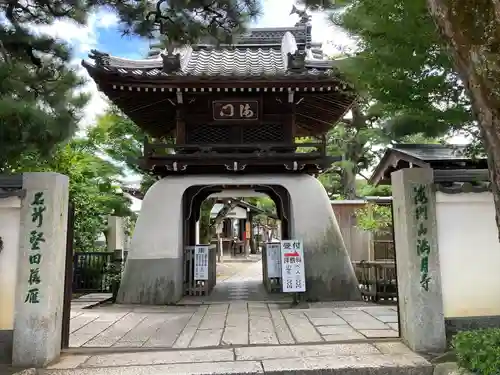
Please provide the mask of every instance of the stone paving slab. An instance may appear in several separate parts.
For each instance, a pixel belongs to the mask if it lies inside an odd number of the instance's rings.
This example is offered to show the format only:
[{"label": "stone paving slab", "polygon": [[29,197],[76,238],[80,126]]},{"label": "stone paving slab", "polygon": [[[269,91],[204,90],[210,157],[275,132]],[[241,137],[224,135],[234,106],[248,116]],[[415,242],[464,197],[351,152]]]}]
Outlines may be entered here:
[{"label": "stone paving slab", "polygon": [[350,344],[337,344],[262,346],[239,348],[197,350],[190,349],[181,350],[145,351],[130,353],[120,353],[91,355],[66,355],[57,363],[38,373],[43,374],[77,375],[142,374],[299,374],[386,375],[432,375],[432,365],[422,357],[414,353],[399,341],[390,342]]},{"label": "stone paving slab", "polygon": [[328,307],[324,304],[318,307],[300,309],[290,308],[288,304],[235,301],[235,302],[196,306],[135,306],[105,305],[89,310],[73,310],[70,322],[70,347],[116,347],[195,348],[224,346],[251,345],[301,344],[360,340],[398,337],[397,311],[393,307],[367,305],[350,307]]},{"label": "stone paving slab", "polygon": [[87,309],[100,304],[112,298],[112,293],[92,293],[90,294],[83,295],[71,301],[71,310]]}]

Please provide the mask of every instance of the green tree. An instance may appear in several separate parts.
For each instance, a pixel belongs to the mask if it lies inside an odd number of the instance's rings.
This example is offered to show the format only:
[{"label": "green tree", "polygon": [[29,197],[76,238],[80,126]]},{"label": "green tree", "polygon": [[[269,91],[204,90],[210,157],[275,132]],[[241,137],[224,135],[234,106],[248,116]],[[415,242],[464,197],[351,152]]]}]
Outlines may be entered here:
[{"label": "green tree", "polygon": [[158,178],[142,170],[139,163],[142,156],[144,140],[147,136],[145,132],[126,116],[121,113],[116,107],[112,107],[105,113],[98,117],[95,125],[89,128],[87,132],[88,147],[94,151],[103,155],[112,160],[112,162],[124,168],[124,173],[137,175],[141,180],[141,192],[145,193]]},{"label": "green tree", "polygon": [[342,28],[358,42],[357,49],[350,54],[348,59],[339,61],[339,67],[355,84],[359,91],[369,96],[371,100],[376,101],[379,115],[385,120],[385,126],[393,134],[400,136],[422,132],[429,136],[439,136],[455,129],[460,129],[473,122],[469,101],[447,54],[442,41],[435,29],[432,19],[427,10],[425,0],[353,0],[343,12],[333,13],[332,18],[333,23]]},{"label": "green tree", "polygon": [[106,221],[107,215],[113,215],[127,217],[134,216],[130,210],[131,201],[120,191],[119,178],[123,176],[121,168],[97,156],[87,145],[87,140],[74,140],[65,145],[58,146],[50,160],[45,160],[36,153],[25,154],[21,162],[16,165],[16,171],[21,172],[30,171],[34,172],[51,171],[61,173],[69,177],[69,195],[75,210],[74,241],[75,251],[90,251],[95,249],[95,242],[101,233],[105,233],[107,225]]},{"label": "green tree", "polygon": [[[332,8],[350,4],[345,13],[361,9],[360,17],[350,19],[362,28],[355,33],[363,49],[358,55],[365,54],[365,63],[371,60],[382,71],[390,69],[391,75],[382,74],[378,69],[370,69],[370,62],[365,71],[375,77],[367,82],[375,83],[381,96],[389,95],[395,111],[418,124],[427,124],[428,132],[457,128],[467,130],[476,137],[480,135],[487,155],[496,211],[496,218],[500,236],[500,89],[500,65],[498,56],[500,41],[500,3],[495,0],[358,0],[338,1],[305,0],[301,2],[316,8]],[[399,55],[400,63],[392,65],[381,64],[380,56],[388,58]],[[408,102],[411,110],[405,111]],[[342,16],[344,24],[349,19]],[[393,33],[394,29],[399,29],[399,33]],[[427,94],[419,97],[418,92]],[[414,102],[419,105],[415,111]]]},{"label": "green tree", "polygon": [[86,23],[89,13],[104,8],[118,13],[124,34],[132,33],[149,38],[155,37],[158,33],[168,35],[169,44],[190,42],[208,36],[217,40],[228,39],[232,33],[241,30],[248,20],[259,14],[258,0],[225,0],[210,2],[202,0],[148,1],[96,0],[73,1],[47,0],[26,1],[20,0],[9,0],[0,2],[0,106],[0,172],[10,172],[12,168],[24,154],[37,153],[42,157],[49,157],[55,146],[72,136],[82,115],[82,110],[89,98],[80,91],[84,82],[68,65],[72,55],[68,46],[52,38],[36,32],[34,26],[49,25],[58,20],[69,20],[81,24]]},{"label": "green tree", "polygon": [[394,143],[435,143],[444,141],[444,136],[457,129],[475,131],[467,98],[436,32],[423,0],[410,2],[405,0],[352,0],[336,2],[336,6],[351,3],[340,12],[333,12],[331,18],[333,23],[347,31],[357,42],[355,51],[343,51],[343,55],[335,61],[338,68],[356,87],[362,100],[353,107],[351,119],[341,121],[329,134],[330,154],[343,156],[343,160],[338,166],[337,173],[329,173],[319,178],[331,190],[350,200],[360,194],[356,189],[356,177],[374,163],[380,155],[373,146],[384,146]]},{"label": "green tree", "polygon": [[500,237],[500,69],[500,61],[498,57],[500,42],[500,3],[496,0],[426,0],[430,13],[437,24],[440,34],[448,49],[454,69],[464,84],[467,94],[471,101],[472,110],[478,123],[488,159],[489,169],[496,211],[496,219]]}]

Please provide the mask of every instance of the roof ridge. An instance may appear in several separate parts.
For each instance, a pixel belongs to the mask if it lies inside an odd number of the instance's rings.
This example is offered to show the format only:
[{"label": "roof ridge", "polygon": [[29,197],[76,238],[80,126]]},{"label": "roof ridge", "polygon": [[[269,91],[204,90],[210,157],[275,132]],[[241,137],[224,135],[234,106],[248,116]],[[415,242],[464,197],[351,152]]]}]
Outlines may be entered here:
[{"label": "roof ridge", "polygon": [[463,148],[467,147],[466,145],[448,144],[441,144],[419,143],[399,143],[397,144],[393,144],[392,147],[394,149],[398,149],[398,148],[402,149],[429,148],[442,148],[440,149],[449,148]]}]

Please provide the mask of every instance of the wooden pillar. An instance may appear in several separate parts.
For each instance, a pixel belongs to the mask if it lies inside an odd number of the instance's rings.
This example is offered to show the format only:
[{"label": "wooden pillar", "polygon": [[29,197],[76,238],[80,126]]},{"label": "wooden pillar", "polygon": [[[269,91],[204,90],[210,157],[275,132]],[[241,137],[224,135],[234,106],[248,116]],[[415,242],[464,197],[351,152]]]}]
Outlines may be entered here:
[{"label": "wooden pillar", "polygon": [[250,232],[249,241],[250,239],[250,251],[252,254],[256,254],[257,253],[256,248],[255,238],[254,234],[253,221],[253,215],[251,214],[249,214]]},{"label": "wooden pillar", "polygon": [[285,139],[291,143],[294,143],[296,134],[295,115],[296,110],[295,99],[295,91],[289,91],[288,93],[287,114],[285,122]]},{"label": "wooden pillar", "polygon": [[178,91],[177,94],[177,99],[176,122],[176,144],[185,144],[185,124],[184,113],[185,115],[183,100],[182,92]]}]

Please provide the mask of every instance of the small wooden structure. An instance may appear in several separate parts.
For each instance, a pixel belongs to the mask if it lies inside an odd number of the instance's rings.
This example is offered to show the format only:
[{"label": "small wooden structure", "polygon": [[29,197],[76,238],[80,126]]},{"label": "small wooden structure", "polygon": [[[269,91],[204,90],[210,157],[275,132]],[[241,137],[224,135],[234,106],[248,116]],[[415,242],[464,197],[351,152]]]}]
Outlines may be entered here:
[{"label": "small wooden structure", "polygon": [[[220,240],[222,243],[222,248],[223,252],[218,251],[218,255],[226,255],[235,256],[244,254],[248,254],[248,249],[253,253],[257,253],[257,245],[254,239],[255,235],[254,230],[254,217],[258,215],[263,215],[277,220],[278,216],[274,213],[263,210],[243,200],[233,197],[229,200],[235,205],[231,209],[223,215],[221,222],[221,226]],[[224,204],[224,200],[219,199],[215,203],[211,210],[210,217],[212,219],[216,218],[223,208]],[[236,220],[238,224],[238,230],[236,234],[233,230],[233,224]],[[213,239],[212,242],[218,243],[218,239]]]},{"label": "small wooden structure", "polygon": [[387,148],[381,160],[370,178],[369,183],[373,185],[387,185],[391,183],[391,173],[404,168],[431,168],[437,171],[446,171],[441,175],[456,175],[456,173],[462,174],[466,170],[468,175],[483,175],[487,168],[487,159],[483,155],[473,159],[467,154],[466,146],[454,145],[430,144],[395,144],[391,148]]}]

